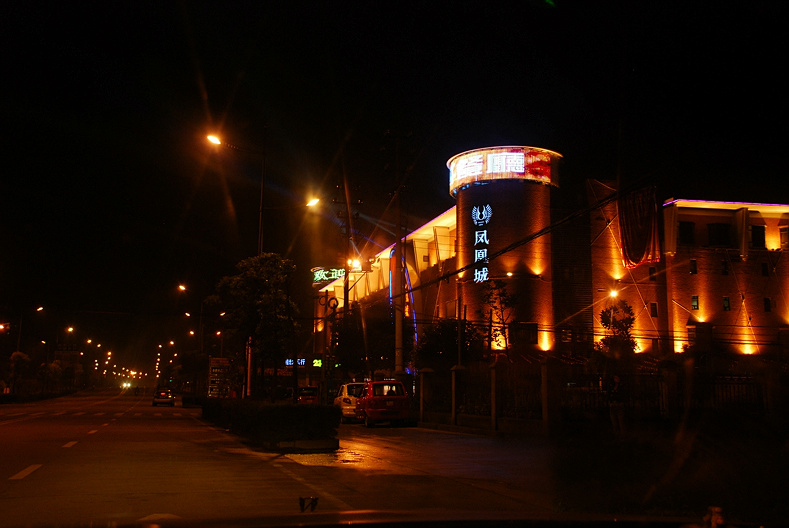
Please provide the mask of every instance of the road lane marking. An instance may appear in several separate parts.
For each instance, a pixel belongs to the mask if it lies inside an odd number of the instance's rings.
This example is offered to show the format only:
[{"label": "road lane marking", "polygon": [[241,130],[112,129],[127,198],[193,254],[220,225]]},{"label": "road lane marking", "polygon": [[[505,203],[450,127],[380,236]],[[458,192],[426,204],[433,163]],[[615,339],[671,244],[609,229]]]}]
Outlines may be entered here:
[{"label": "road lane marking", "polygon": [[310,489],[315,493],[315,496],[324,497],[339,504],[342,509],[347,510],[352,510],[352,507],[334,495],[330,493],[325,489],[317,486],[300,477],[289,469],[278,463],[273,463],[272,466],[276,468],[289,477]]},{"label": "road lane marking", "polygon": [[13,423],[33,420],[37,418],[38,417],[32,416],[17,416],[19,417],[13,419],[7,420],[0,422],[0,425],[5,425]]},{"label": "road lane marking", "polygon": [[84,411],[83,412],[79,412],[74,414],[73,416],[80,416],[86,414]]},{"label": "road lane marking", "polygon": [[88,434],[94,434],[98,432],[98,430],[92,430],[87,433]]},{"label": "road lane marking", "polygon": [[72,447],[78,443],[78,441],[72,441],[67,443],[62,446],[64,448],[68,448]]},{"label": "road lane marking", "polygon": [[35,464],[30,466],[9,478],[9,480],[19,480],[23,479],[41,467],[42,467],[42,464]]},{"label": "road lane marking", "polygon": [[66,411],[61,411],[56,413],[52,414],[55,416],[57,416],[65,414]]}]

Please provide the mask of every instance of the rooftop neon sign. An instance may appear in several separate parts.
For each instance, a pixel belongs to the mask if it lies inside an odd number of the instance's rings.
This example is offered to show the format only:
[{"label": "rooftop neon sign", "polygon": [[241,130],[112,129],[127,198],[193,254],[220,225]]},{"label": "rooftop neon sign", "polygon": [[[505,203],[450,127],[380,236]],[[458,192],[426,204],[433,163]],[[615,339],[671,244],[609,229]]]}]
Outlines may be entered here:
[{"label": "rooftop neon sign", "polygon": [[448,160],[447,165],[450,171],[450,192],[454,197],[460,188],[474,183],[507,179],[518,179],[535,181],[539,183],[558,185],[558,175],[556,171],[556,164],[562,156],[556,152],[541,148],[518,146],[504,146],[471,150],[454,156]]}]

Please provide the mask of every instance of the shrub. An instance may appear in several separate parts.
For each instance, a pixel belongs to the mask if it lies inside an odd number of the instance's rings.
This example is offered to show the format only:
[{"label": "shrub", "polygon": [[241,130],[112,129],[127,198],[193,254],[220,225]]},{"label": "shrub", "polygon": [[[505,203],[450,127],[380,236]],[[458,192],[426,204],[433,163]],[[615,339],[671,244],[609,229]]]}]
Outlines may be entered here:
[{"label": "shrub", "polygon": [[339,407],[326,405],[296,405],[288,403],[275,404],[254,400],[224,399],[208,399],[203,404],[202,418],[243,437],[253,444],[270,446],[282,442],[305,440],[335,439],[340,422],[341,414]]}]

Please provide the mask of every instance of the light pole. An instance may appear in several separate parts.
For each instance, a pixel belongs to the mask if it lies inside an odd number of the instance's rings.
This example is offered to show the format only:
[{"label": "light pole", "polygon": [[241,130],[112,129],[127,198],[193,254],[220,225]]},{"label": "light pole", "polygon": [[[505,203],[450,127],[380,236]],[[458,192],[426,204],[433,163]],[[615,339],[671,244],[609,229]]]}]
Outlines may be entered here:
[{"label": "light pole", "polygon": [[[25,312],[21,311],[19,319],[19,323],[17,326],[17,342],[16,351],[21,351],[21,347],[22,329]],[[11,327],[13,325],[6,323],[2,323],[0,326],[0,330],[5,330]],[[37,312],[42,312],[44,309],[41,305],[34,310]]]},{"label": "light pole", "polygon": [[260,156],[261,160],[261,170],[260,187],[259,208],[258,231],[257,252],[258,257],[263,253],[263,203],[265,184],[265,151],[260,151],[244,149],[232,144],[222,141],[217,135],[210,135],[206,137],[210,143],[233,150],[241,152],[254,154]]}]

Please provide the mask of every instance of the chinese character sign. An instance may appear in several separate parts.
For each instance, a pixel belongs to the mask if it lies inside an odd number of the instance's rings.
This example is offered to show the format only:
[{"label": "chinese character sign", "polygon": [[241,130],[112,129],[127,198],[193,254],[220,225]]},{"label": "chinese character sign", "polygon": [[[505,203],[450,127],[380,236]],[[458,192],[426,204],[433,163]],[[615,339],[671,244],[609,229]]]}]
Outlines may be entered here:
[{"label": "chinese character sign", "polygon": [[484,205],[477,205],[473,207],[471,212],[472,220],[477,229],[474,230],[474,260],[475,264],[480,262],[480,266],[474,270],[474,283],[480,283],[488,280],[488,252],[489,240],[487,227],[493,213],[492,207],[488,204]]},{"label": "chinese character sign", "polygon": [[541,148],[522,146],[501,146],[474,150],[465,152],[452,157],[447,163],[450,173],[449,181],[450,193],[455,196],[461,189],[479,182],[509,179],[534,181],[543,184],[558,185],[557,176],[554,171],[555,162],[562,157],[559,153]]},{"label": "chinese character sign", "polygon": [[344,277],[345,271],[344,269],[328,269],[320,267],[316,267],[311,270],[313,273],[313,283],[317,283],[330,282],[342,277]]},{"label": "chinese character sign", "polygon": [[[302,358],[297,358],[296,361],[297,366],[306,366],[306,359]],[[294,366],[294,359],[290,358],[286,358],[285,361],[285,366],[290,367]]]}]

